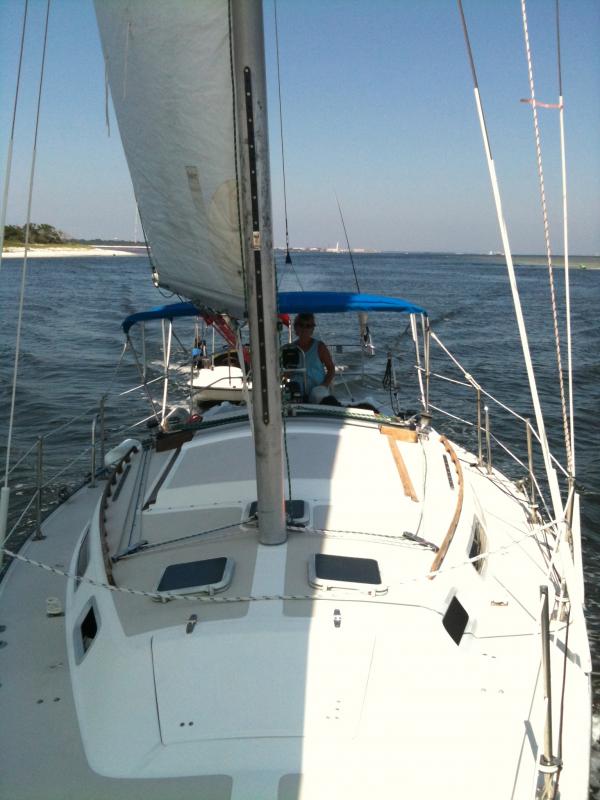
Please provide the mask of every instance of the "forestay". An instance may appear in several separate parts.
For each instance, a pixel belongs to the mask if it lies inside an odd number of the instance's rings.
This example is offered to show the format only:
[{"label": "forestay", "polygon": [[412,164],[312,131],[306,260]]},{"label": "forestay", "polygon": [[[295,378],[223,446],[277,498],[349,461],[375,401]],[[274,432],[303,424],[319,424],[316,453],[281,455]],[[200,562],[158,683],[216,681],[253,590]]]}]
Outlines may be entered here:
[{"label": "forestay", "polygon": [[114,106],[139,208],[159,284],[213,310],[242,317],[245,307],[237,173],[231,38],[228,4],[217,0],[201,0],[191,3],[167,0],[158,3],[141,0],[96,0],[95,5]]}]

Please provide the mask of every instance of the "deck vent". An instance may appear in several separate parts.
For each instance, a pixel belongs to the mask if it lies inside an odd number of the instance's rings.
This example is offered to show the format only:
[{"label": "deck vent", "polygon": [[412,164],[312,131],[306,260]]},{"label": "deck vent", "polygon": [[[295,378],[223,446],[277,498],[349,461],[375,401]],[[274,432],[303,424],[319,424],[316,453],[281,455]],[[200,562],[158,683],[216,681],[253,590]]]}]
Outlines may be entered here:
[{"label": "deck vent", "polygon": [[468,614],[455,595],[450,603],[446,612],[442,620],[445,629],[456,644],[459,645],[467,625],[469,618]]},{"label": "deck vent", "polygon": [[81,638],[79,640],[79,646],[76,653],[78,664],[81,660],[93,644],[98,632],[98,621],[96,618],[96,613],[93,603],[88,609],[86,614],[81,622],[79,626],[79,634]]},{"label": "deck vent", "polygon": [[233,575],[234,563],[232,559],[225,557],[214,558],[171,565],[164,570],[157,588],[157,592],[176,592],[188,594],[197,593],[206,593],[211,594],[225,590],[230,586]]},{"label": "deck vent", "polygon": [[80,628],[83,654],[87,652],[91,646],[95,638],[98,631],[98,627],[94,608],[92,605],[89,609],[82,622]]},{"label": "deck vent", "polygon": [[[485,534],[482,526],[478,519],[475,517],[473,524],[472,540],[469,552],[469,558],[471,559],[476,557],[485,552],[486,544]],[[473,567],[478,573],[482,572],[486,558],[480,558],[478,561],[471,562]]]},{"label": "deck vent", "polygon": [[76,591],[80,584],[82,579],[86,572],[89,564],[90,553],[89,544],[89,526],[81,542],[77,558],[76,567],[76,576],[74,584],[74,591]]},{"label": "deck vent", "polygon": [[382,583],[378,562],[373,559],[350,557],[317,553],[309,561],[309,583],[316,588],[327,589],[335,588],[356,589],[373,594],[385,593],[388,589]]},{"label": "deck vent", "polygon": [[73,653],[75,658],[76,664],[80,664],[91,648],[98,636],[101,626],[101,618],[98,609],[95,597],[92,596],[85,604],[79,614],[73,628],[72,633]]}]

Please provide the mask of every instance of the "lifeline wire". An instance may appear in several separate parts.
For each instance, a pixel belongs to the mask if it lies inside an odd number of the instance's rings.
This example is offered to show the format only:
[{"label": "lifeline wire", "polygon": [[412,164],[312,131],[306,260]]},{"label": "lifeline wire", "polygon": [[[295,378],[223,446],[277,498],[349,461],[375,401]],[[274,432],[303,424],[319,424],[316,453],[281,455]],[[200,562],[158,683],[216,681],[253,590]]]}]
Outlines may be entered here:
[{"label": "lifeline wire", "polygon": [[8,485],[8,478],[14,419],[21,335],[27,268],[33,189],[37,150],[37,143],[41,102],[47,45],[48,26],[51,0],[47,0],[43,45],[43,50],[39,81],[34,138],[30,171],[29,187],[23,262],[16,339],[9,426],[6,451],[6,458],[4,484],[5,489]]},{"label": "lifeline wire", "polygon": [[521,0],[523,27],[527,60],[535,140],[538,173],[546,253],[551,300],[553,324],[556,353],[562,414],[566,453],[570,472],[572,472],[572,461],[571,442],[564,385],[556,300],[554,281],[548,216],[542,158],[540,133],[535,94],[532,58],[527,21],[526,0]]},{"label": "lifeline wire", "polygon": [[[163,592],[159,593],[108,584],[103,581],[77,575],[33,559],[2,546],[0,552],[23,563],[43,570],[52,574],[113,592],[145,597],[155,600],[175,600],[205,603],[229,603],[259,601],[304,600],[316,601],[321,600],[340,600],[331,592],[325,596],[313,595],[259,595],[237,596],[182,594]],[[490,557],[507,551],[513,547],[518,546],[556,523],[552,522],[535,530],[528,532],[521,537],[497,548],[466,559],[464,561],[395,582],[394,588],[406,586],[428,580],[478,562]],[[388,601],[357,596],[356,598],[344,597],[346,602],[375,602],[387,605],[403,605],[398,601]],[[321,532],[318,528],[314,532]]]},{"label": "lifeline wire", "polygon": [[12,155],[14,139],[14,134],[20,84],[20,80],[24,48],[24,43],[27,19],[28,7],[28,0],[25,1],[24,11],[20,44],[19,58],[11,127],[11,131],[8,148],[7,159],[2,205],[2,210],[0,216],[0,272],[2,267],[2,255],[3,251],[8,195],[12,165]]}]

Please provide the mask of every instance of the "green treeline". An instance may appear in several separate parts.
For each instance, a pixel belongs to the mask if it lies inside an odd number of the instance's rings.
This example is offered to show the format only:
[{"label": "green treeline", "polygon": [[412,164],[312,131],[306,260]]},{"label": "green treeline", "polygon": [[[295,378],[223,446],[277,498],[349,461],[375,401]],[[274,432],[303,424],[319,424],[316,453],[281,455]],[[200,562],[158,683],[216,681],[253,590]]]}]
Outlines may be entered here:
[{"label": "green treeline", "polygon": [[[69,240],[63,232],[58,230],[52,225],[45,223],[39,224],[31,223],[29,227],[29,242],[32,244],[62,244]],[[18,244],[25,244],[26,226],[8,225],[5,228],[5,245]]]}]

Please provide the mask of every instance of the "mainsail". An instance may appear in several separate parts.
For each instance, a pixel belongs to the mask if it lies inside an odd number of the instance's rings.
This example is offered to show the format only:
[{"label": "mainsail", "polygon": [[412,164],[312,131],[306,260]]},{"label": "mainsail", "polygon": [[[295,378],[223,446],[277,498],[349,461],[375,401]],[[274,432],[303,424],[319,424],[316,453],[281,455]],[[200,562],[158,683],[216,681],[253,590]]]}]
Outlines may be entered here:
[{"label": "mainsail", "polygon": [[114,106],[139,208],[159,284],[206,307],[240,317],[245,309],[236,130],[234,117],[235,97],[229,4],[220,0],[200,0],[196,2],[131,0],[96,0],[95,6]]},{"label": "mainsail", "polygon": [[201,310],[248,318],[253,379],[252,417],[256,450],[256,479],[261,543],[275,544],[286,540],[283,481],[283,456],[276,297],[272,234],[262,5],[260,0],[163,0],[96,0],[96,10],[120,131],[159,284],[191,299]]}]

